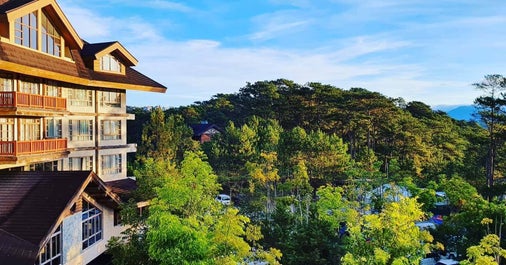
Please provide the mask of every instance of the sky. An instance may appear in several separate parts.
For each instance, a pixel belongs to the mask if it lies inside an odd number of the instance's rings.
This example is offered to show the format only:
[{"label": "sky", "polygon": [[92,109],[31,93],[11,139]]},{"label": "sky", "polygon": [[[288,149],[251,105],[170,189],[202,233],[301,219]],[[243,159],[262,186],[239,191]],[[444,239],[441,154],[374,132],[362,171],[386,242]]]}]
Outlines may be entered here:
[{"label": "sky", "polygon": [[490,74],[506,74],[506,1],[502,0],[198,0],[177,1],[161,0],[56,0],[81,38],[92,43],[118,41],[140,61],[136,69],[167,87],[166,94],[128,91],[127,104],[131,106],[160,106],[169,107],[186,106],[198,101],[205,101],[220,93],[236,93],[248,83],[285,78],[302,85],[311,82],[318,82],[344,89],[360,87],[394,98],[402,97],[406,102],[420,101],[432,106],[445,105],[469,105],[482,93],[474,88],[472,84],[482,81],[484,76]]}]

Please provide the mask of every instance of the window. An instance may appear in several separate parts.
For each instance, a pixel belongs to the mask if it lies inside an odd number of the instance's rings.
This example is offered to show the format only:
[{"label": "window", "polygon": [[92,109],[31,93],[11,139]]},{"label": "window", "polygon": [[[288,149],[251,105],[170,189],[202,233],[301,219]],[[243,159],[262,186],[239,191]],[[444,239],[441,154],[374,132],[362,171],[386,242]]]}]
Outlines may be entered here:
[{"label": "window", "polygon": [[40,163],[34,164],[30,164],[30,166],[29,170],[32,171],[43,171],[48,172],[59,171],[59,161],[51,161],[49,162]]},{"label": "window", "polygon": [[57,97],[61,97],[61,88],[57,83],[52,81],[48,81],[46,87],[45,94],[46,96]]},{"label": "window", "polygon": [[70,140],[73,141],[89,141],[93,140],[93,121],[91,120],[69,120],[69,130]]},{"label": "window", "polygon": [[36,95],[40,94],[40,89],[39,83],[32,81],[20,80],[20,83],[19,92],[31,94],[36,94]]},{"label": "window", "polygon": [[60,119],[46,119],[46,130],[45,137],[48,138],[61,138],[62,136],[62,120]]},{"label": "window", "polygon": [[0,140],[3,141],[13,141],[14,139],[14,119],[12,118],[0,118]]},{"label": "window", "polygon": [[121,94],[120,92],[116,92],[102,91],[101,94],[101,106],[117,107],[121,107]]},{"label": "window", "polygon": [[14,87],[13,83],[14,83],[12,78],[6,75],[7,76],[0,75],[0,92],[10,92],[14,91]]},{"label": "window", "polygon": [[15,20],[15,43],[29,48],[35,49],[39,48],[37,46],[37,11],[35,11],[26,15]]},{"label": "window", "polygon": [[121,154],[115,154],[113,155],[103,155],[102,158],[101,162],[102,168],[102,174],[114,174],[121,173],[122,171],[122,158]]},{"label": "window", "polygon": [[62,264],[62,241],[61,224],[51,237],[51,238],[41,250],[38,256],[38,263],[36,264],[43,265],[58,265]]},{"label": "window", "polygon": [[85,249],[102,239],[102,212],[98,209],[92,204],[85,200],[83,200],[82,221],[82,249]]},{"label": "window", "polygon": [[40,119],[20,119],[20,139],[18,140],[25,141],[41,140],[40,129],[41,125],[40,124]]},{"label": "window", "polygon": [[42,51],[49,54],[54,55],[59,57],[61,52],[61,36],[51,22],[44,13],[42,13],[41,24],[41,32],[42,32],[41,36],[42,40],[41,47]]},{"label": "window", "polygon": [[121,71],[121,63],[113,56],[109,54],[103,56],[100,61],[100,69],[103,71],[107,71],[120,73]]},{"label": "window", "polygon": [[72,106],[82,106],[80,107],[87,106],[92,106],[93,100],[92,90],[79,89],[75,89],[69,88],[68,91],[68,96],[69,104]]},{"label": "window", "polygon": [[85,157],[75,157],[69,158],[69,170],[72,171],[91,170],[93,170],[93,157],[91,156],[87,156]]},{"label": "window", "polygon": [[101,135],[101,139],[104,140],[117,140],[121,139],[121,121],[117,120],[102,120],[101,123],[102,130]]}]

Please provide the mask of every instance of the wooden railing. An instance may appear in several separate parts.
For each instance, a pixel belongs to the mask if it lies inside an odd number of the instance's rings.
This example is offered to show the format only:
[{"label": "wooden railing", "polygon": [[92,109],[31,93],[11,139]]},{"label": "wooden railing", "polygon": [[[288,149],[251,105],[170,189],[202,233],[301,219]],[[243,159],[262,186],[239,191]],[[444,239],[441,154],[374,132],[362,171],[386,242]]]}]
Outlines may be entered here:
[{"label": "wooden railing", "polygon": [[15,156],[22,155],[39,154],[52,152],[59,151],[64,151],[67,147],[67,139],[43,139],[45,140],[23,141],[0,141],[0,156]]},{"label": "wooden railing", "polygon": [[67,106],[66,98],[48,96],[40,95],[18,92],[0,92],[0,107],[23,107],[38,108],[56,110],[66,110]]}]

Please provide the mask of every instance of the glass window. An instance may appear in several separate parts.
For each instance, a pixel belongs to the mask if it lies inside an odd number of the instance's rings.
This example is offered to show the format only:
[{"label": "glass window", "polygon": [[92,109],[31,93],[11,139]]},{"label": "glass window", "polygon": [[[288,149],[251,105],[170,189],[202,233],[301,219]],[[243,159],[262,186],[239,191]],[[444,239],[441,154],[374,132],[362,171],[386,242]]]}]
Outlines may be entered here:
[{"label": "glass window", "polygon": [[62,241],[61,224],[51,237],[51,238],[41,250],[38,256],[38,263],[36,264],[43,265],[58,265],[62,264]]},{"label": "glass window", "polygon": [[93,157],[91,156],[87,156],[85,157],[75,157],[69,158],[69,170],[72,171],[92,170],[93,170]]},{"label": "glass window", "polygon": [[42,40],[41,47],[42,51],[49,54],[54,55],[59,57],[61,52],[61,36],[51,22],[42,11],[41,26],[41,32],[42,32],[41,36]]},{"label": "glass window", "polygon": [[69,130],[70,140],[73,141],[88,141],[93,140],[93,121],[91,120],[69,120]]},{"label": "glass window", "polygon": [[19,92],[38,95],[40,94],[40,88],[39,83],[32,81],[20,80],[20,83]]},{"label": "glass window", "polygon": [[12,118],[0,118],[0,140],[3,141],[13,141],[14,139],[14,119]]},{"label": "glass window", "polygon": [[18,140],[25,141],[41,140],[41,134],[40,136],[41,130],[41,124],[40,119],[20,119],[20,139]]},{"label": "glass window", "polygon": [[46,96],[57,97],[61,97],[61,88],[58,84],[57,82],[51,81],[47,81],[46,88],[44,93]]},{"label": "glass window", "polygon": [[51,119],[46,119],[46,132],[45,137],[48,138],[61,138],[62,136],[62,120],[60,119],[55,119],[49,118]]},{"label": "glass window", "polygon": [[117,120],[102,120],[101,123],[102,130],[101,135],[101,139],[104,140],[117,140],[121,139],[121,121]]},{"label": "glass window", "polygon": [[83,200],[82,221],[82,249],[85,249],[94,244],[102,239],[102,212],[98,209],[92,204],[85,200]]},{"label": "glass window", "polygon": [[101,160],[102,170],[102,174],[114,174],[121,173],[122,171],[122,158],[121,154],[116,154],[112,155],[103,155]]},{"label": "glass window", "polygon": [[102,71],[106,71],[117,72],[117,73],[121,72],[121,63],[113,56],[109,54],[103,56],[100,61],[100,68]]},{"label": "glass window", "polygon": [[35,11],[19,18],[15,19],[15,43],[33,49],[37,49],[37,11]]},{"label": "glass window", "polygon": [[101,106],[117,107],[121,107],[121,93],[119,92],[102,91],[101,94]]},{"label": "glass window", "polygon": [[77,89],[69,88],[68,91],[68,96],[69,104],[72,106],[92,106],[93,100],[92,92],[91,90],[81,89]]},{"label": "glass window", "polygon": [[13,78],[7,75],[0,75],[0,91],[3,92],[10,92],[14,91],[14,85]]}]

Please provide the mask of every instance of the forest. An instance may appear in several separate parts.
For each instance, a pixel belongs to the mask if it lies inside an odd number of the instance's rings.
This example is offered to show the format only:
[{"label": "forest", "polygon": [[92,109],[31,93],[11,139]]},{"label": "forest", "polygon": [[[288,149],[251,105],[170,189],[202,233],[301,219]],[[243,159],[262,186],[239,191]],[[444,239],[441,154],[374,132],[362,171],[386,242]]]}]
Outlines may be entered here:
[{"label": "forest", "polygon": [[[406,102],[401,98],[390,98],[363,88],[344,89],[319,83],[298,84],[286,79],[248,83],[234,94],[217,94],[208,100],[177,108],[127,108],[137,119],[128,122],[128,142],[138,143],[137,153],[129,159],[129,175],[135,176],[139,187],[121,210],[122,222],[129,227],[122,237],[111,240],[107,247],[116,264],[417,264],[432,253],[453,253],[461,264],[505,264],[506,242],[502,236],[506,217],[505,191],[506,151],[506,79],[500,75],[488,75],[473,86],[483,94],[474,101],[479,113],[474,121],[458,121],[422,102]],[[212,123],[221,129],[211,140],[202,144],[192,139],[191,124]],[[232,206],[223,205],[214,199],[220,192],[232,196]],[[433,221],[436,215],[440,220],[430,229],[421,229],[416,223]],[[149,201],[149,207],[139,215],[138,202]]]}]

